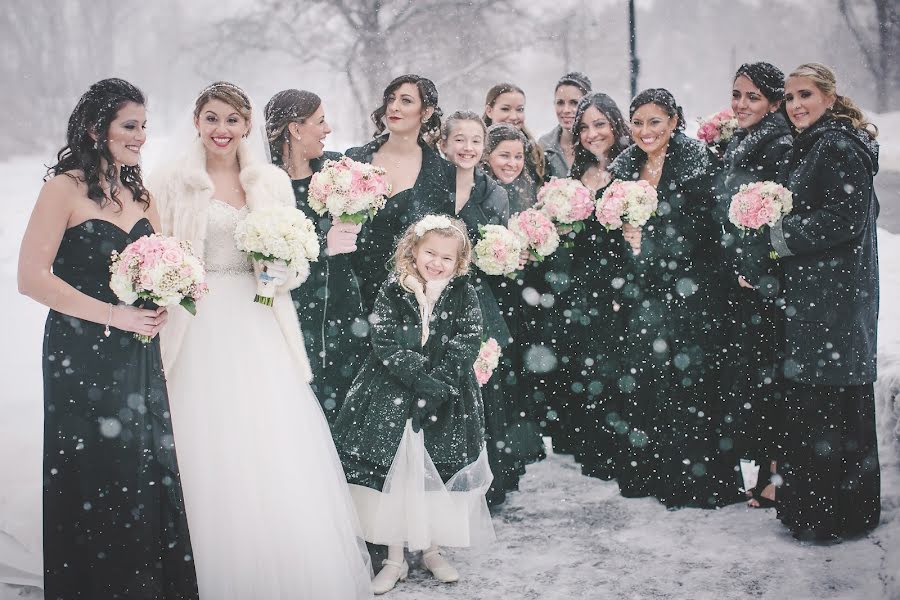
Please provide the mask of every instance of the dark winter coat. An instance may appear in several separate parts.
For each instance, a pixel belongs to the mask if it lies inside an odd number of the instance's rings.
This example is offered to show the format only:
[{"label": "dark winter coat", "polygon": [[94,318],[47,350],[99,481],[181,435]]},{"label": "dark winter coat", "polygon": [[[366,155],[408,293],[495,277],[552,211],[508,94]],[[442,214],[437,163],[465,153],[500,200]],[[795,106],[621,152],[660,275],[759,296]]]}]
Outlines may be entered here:
[{"label": "dark winter coat", "polygon": [[[321,252],[318,262],[310,263],[310,275],[302,285],[292,291],[292,297],[299,319],[313,375],[313,387],[327,417],[332,422],[368,349],[368,326],[362,306],[362,300],[357,279],[351,261],[351,254],[327,255],[325,237],[332,224],[328,214],[319,217],[308,205],[308,190],[311,177],[292,181],[298,208],[315,223],[320,242]],[[314,173],[320,171],[326,160],[340,160],[340,153],[326,152],[323,157],[309,161]]]},{"label": "dark winter coat", "polygon": [[[365,224],[358,240],[358,250],[352,254],[353,265],[360,282],[364,309],[371,311],[380,286],[388,276],[387,264],[395,249],[396,242],[408,226],[427,214],[454,214],[455,166],[442,158],[428,145],[420,143],[422,151],[422,164],[414,186],[409,190],[402,191],[389,198],[385,207],[370,221]],[[371,163],[374,153],[388,140],[386,135],[375,139],[364,146],[349,149],[346,153],[349,158],[360,162]]]},{"label": "dark winter coat", "polygon": [[771,229],[772,246],[781,258],[784,274],[786,364],[785,375],[802,383],[818,385],[860,385],[873,382],[876,377],[876,341],[879,293],[876,223],[878,204],[872,181],[878,169],[878,145],[867,132],[853,128],[844,121],[826,116],[795,138],[782,181],[793,193],[793,211]]},{"label": "dark winter coat", "polygon": [[418,400],[425,400],[425,409],[436,415],[436,423],[426,420],[423,428],[426,448],[441,475],[445,480],[478,457],[484,442],[484,416],[479,387],[472,368],[480,348],[482,335],[481,314],[476,293],[466,276],[453,279],[441,294],[432,312],[429,337],[423,348],[421,341],[422,324],[416,296],[401,286],[396,276],[392,275],[379,291],[372,322],[372,350],[354,381],[333,429],[335,441],[349,482],[380,490],[399,445],[407,418],[412,418]]},{"label": "dark winter coat", "polygon": [[566,162],[563,150],[560,142],[562,131],[561,126],[557,125],[555,128],[540,138],[539,142],[544,151],[546,177],[549,181],[550,177],[564,178],[568,176],[570,169]]},{"label": "dark winter coat", "polygon": [[762,181],[775,181],[794,140],[785,118],[779,111],[767,115],[752,129],[738,129],[730,140],[723,156],[724,172],[720,211],[725,230],[723,241],[727,257],[737,276],[741,275],[757,288],[760,293],[769,298],[776,296],[780,290],[780,268],[769,258],[770,246],[767,233],[741,232],[727,220],[727,212],[732,198],[739,190],[742,185]]}]

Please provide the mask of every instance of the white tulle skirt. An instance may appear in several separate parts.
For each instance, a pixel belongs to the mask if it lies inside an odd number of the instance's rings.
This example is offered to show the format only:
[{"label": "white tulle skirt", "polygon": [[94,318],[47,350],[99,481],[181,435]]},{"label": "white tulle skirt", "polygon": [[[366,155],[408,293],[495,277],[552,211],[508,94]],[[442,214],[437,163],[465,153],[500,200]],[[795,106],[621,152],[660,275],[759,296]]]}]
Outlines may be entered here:
[{"label": "white tulle skirt", "polygon": [[351,483],[350,491],[362,524],[365,540],[371,543],[384,545],[405,546],[412,550],[423,550],[432,546],[469,547],[494,541],[495,535],[485,497],[493,478],[488,462],[486,449],[482,449],[476,461],[463,468],[444,483],[425,447],[423,431],[413,432],[411,421],[407,420],[402,438],[381,491]]},{"label": "white tulle skirt", "polygon": [[174,367],[167,375],[175,439],[201,598],[206,600],[287,599],[353,599],[370,597],[371,568],[344,474],[321,408],[308,384],[301,380],[271,308],[252,302],[256,287],[252,274],[210,274],[208,280],[211,293],[198,304],[198,312],[187,332]]}]

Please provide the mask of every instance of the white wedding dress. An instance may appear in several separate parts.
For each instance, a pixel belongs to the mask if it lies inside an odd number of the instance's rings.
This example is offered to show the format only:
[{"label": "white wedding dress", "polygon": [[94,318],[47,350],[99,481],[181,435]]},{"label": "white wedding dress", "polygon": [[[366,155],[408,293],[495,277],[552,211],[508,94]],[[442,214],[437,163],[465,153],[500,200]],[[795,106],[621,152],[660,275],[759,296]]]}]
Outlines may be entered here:
[{"label": "white wedding dress", "polygon": [[246,213],[215,199],[210,202],[207,238],[204,250],[210,294],[199,302],[197,314],[188,328],[177,359],[167,376],[176,445],[201,600],[353,599],[370,597],[370,566],[346,482],[324,415],[309,385],[303,381],[271,308],[253,302],[257,284],[248,257],[236,249],[233,237],[235,224]]}]

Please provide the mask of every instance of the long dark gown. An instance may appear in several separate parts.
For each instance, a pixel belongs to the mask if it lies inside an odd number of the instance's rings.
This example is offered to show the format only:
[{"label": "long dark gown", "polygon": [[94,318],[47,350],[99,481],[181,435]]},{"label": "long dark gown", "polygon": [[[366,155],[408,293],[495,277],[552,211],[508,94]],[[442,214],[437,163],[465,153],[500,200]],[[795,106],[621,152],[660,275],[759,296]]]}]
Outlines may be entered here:
[{"label": "long dark gown", "polygon": [[[46,321],[43,350],[44,402],[43,525],[45,599],[198,599],[198,590],[174,444],[165,379],[162,369],[158,338],[145,345],[128,332],[113,329],[107,338],[102,325],[78,319],[51,310]],[[148,219],[141,219],[128,233],[108,221],[93,219],[66,230],[53,265],[54,274],[85,294],[105,302],[118,303],[108,284],[111,251],[120,251],[134,239],[153,232]]]},{"label": "long dark gown", "polygon": [[[322,251],[317,262],[310,263],[310,274],[307,280],[291,292],[301,327],[313,375],[312,386],[330,424],[334,422],[355,375],[369,351],[369,326],[364,314],[359,286],[351,261],[351,254],[328,256],[325,250],[325,236],[331,225],[330,216],[318,216],[308,205],[308,191],[311,177],[292,181],[297,205],[316,225]],[[322,160],[311,161],[314,173],[321,169]],[[325,159],[337,159],[340,155],[328,152]]]}]

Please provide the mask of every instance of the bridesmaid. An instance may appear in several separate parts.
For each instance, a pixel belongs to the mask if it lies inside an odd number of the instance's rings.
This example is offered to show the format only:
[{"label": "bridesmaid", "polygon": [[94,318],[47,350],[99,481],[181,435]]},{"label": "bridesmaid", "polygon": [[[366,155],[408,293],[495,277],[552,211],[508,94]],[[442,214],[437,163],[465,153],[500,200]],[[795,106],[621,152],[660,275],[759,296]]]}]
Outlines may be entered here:
[{"label": "bridesmaid", "polygon": [[326,120],[321,99],[312,92],[289,89],[276,93],[265,107],[266,129],[273,163],[284,169],[291,178],[297,205],[316,225],[323,251],[318,262],[310,263],[310,275],[304,284],[291,291],[313,372],[313,388],[330,424],[334,421],[363,356],[367,353],[368,324],[364,315],[359,287],[349,254],[355,251],[360,226],[330,221],[327,215],[319,216],[308,205],[308,191],[312,175],[320,170],[326,160],[338,160],[341,154],[324,151],[324,139],[332,131]]},{"label": "bridesmaid", "polygon": [[357,243],[358,251],[353,253],[351,259],[360,284],[365,312],[371,312],[378,290],[389,274],[387,265],[398,239],[410,224],[428,213],[454,214],[455,170],[452,165],[440,157],[432,145],[440,136],[442,110],[438,107],[438,93],[433,81],[418,75],[409,74],[395,78],[383,92],[383,104],[370,115],[376,127],[375,139],[363,146],[348,149],[346,153],[353,160],[369,163],[385,169],[393,193],[385,207],[364,228]]},{"label": "bridesmaid", "polygon": [[484,113],[482,118],[488,127],[494,124],[508,123],[516,127],[524,134],[526,141],[526,171],[531,184],[536,187],[542,183],[547,175],[542,149],[525,125],[525,93],[518,85],[507,83],[501,83],[491,87],[486,96]]},{"label": "bridesmaid", "polygon": [[793,211],[771,229],[772,248],[779,254],[784,274],[786,376],[785,417],[787,446],[783,463],[778,466],[784,482],[779,491],[778,516],[799,539],[828,540],[857,535],[877,526],[880,515],[880,471],[876,437],[873,383],[876,378],[876,344],[879,284],[876,227],[879,208],[872,182],[878,167],[877,131],[850,98],[837,93],[835,74],[825,65],[813,63],[801,65],[789,75],[785,88],[786,113],[797,132],[783,182],[794,194]]},{"label": "bridesmaid", "polygon": [[[624,294],[635,287],[634,281],[626,282],[623,277],[628,261],[626,244],[618,232],[607,230],[592,216],[585,223],[585,230],[575,237],[570,274],[571,288],[559,298],[561,313],[570,315],[559,323],[564,354],[568,359],[564,364],[561,378],[568,385],[562,398],[569,405],[556,407],[558,414],[570,416],[562,422],[560,435],[568,436],[584,474],[605,479],[614,479],[617,452],[616,427],[622,427],[619,380],[624,374],[621,361],[626,314]],[[578,104],[573,123],[575,156],[570,177],[580,180],[597,198],[610,181],[609,165],[629,146],[630,138],[626,121],[613,99],[604,93],[596,92],[583,97]]]},{"label": "bridesmaid", "polygon": [[[159,217],[153,200],[141,181],[140,150],[146,139],[145,99],[141,91],[122,79],[106,79],[93,84],[79,101],[69,120],[66,144],[41,191],[23,239],[18,264],[19,291],[50,308],[45,328],[43,353],[44,395],[43,532],[44,564],[44,593],[47,600],[109,598],[199,598],[169,413],[169,405],[156,335],[168,318],[165,309],[149,310],[121,304],[109,287],[110,253],[123,250],[131,241],[160,229]],[[133,333],[154,337],[150,344],[139,343]]]},{"label": "bridesmaid", "polygon": [[[767,237],[759,235],[742,235],[726,218],[722,218],[726,232],[723,245],[735,268],[729,292],[730,313],[728,338],[733,353],[722,379],[726,392],[727,409],[733,424],[735,446],[739,457],[752,460],[760,467],[756,487],[747,491],[750,507],[770,507],[775,499],[775,486],[771,483],[779,441],[774,427],[783,420],[776,410],[783,402],[783,382],[780,374],[781,310],[776,301],[781,292],[779,264],[769,258],[770,247]],[[792,143],[791,133],[780,107],[784,91],[784,74],[770,63],[741,64],[733,79],[732,104],[739,126],[724,152],[724,178],[720,212],[726,215],[731,199],[744,184],[760,181],[775,181]]]},{"label": "bridesmaid", "polygon": [[526,155],[528,143],[525,135],[521,130],[509,123],[502,123],[488,127],[483,161],[486,173],[495,180],[507,192],[510,214],[514,214],[532,207],[536,201],[536,190],[526,171]]},{"label": "bridesmaid", "polygon": [[623,152],[608,169],[614,179],[647,181],[657,189],[660,208],[645,229],[624,226],[624,235],[637,253],[631,261],[637,284],[627,327],[627,371],[619,383],[625,395],[623,416],[628,434],[616,469],[621,493],[627,497],[655,496],[669,507],[713,508],[741,500],[735,467],[722,452],[729,449],[722,437],[721,397],[718,386],[719,363],[722,344],[721,328],[726,312],[721,286],[718,227],[713,218],[718,161],[703,144],[684,135],[684,116],[671,93],[661,88],[643,90],[630,104],[631,132],[634,144]]},{"label": "bridesmaid", "polygon": [[570,72],[561,77],[557,83],[554,94],[554,105],[558,125],[538,140],[543,149],[546,166],[547,176],[560,178],[567,177],[575,159],[575,136],[573,132],[573,125],[580,100],[591,91],[591,82],[587,75],[579,72]]}]

